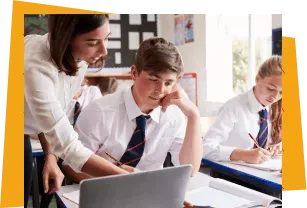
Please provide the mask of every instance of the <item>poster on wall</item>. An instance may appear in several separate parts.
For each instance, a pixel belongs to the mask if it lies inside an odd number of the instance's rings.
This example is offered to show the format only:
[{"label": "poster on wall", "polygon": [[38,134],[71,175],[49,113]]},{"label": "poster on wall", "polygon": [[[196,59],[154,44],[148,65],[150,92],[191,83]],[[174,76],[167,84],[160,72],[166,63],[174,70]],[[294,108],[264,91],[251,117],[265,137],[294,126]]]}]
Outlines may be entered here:
[{"label": "poster on wall", "polygon": [[175,15],[174,21],[175,37],[175,43],[177,46],[182,45],[186,43],[189,43],[194,41],[194,15],[192,14],[187,14],[183,15]]},{"label": "poster on wall", "polygon": [[194,25],[193,16],[195,15],[191,14],[188,14],[184,16],[185,18],[184,23],[185,21],[184,28],[184,35],[185,43],[193,42],[194,40]]},{"label": "poster on wall", "polygon": [[196,105],[198,105],[197,92],[197,74],[195,73],[187,73],[183,75],[182,79],[179,80],[181,86],[188,96],[191,101]]},{"label": "poster on wall", "polygon": [[175,15],[174,23],[175,35],[175,45],[183,45],[184,43],[184,15]]}]

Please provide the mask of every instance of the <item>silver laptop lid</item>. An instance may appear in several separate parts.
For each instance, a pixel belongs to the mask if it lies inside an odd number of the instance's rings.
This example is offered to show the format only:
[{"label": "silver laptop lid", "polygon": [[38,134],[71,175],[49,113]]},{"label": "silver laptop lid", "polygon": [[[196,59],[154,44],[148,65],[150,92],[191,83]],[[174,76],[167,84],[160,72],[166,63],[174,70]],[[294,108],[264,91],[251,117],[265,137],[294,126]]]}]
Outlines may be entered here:
[{"label": "silver laptop lid", "polygon": [[79,208],[103,208],[101,207],[113,208],[181,208],[183,205],[185,195],[189,179],[191,175],[192,167],[191,165],[184,165],[176,167],[171,167],[158,170],[142,172],[120,175],[116,175],[90,179],[82,181],[80,187],[80,201]]}]

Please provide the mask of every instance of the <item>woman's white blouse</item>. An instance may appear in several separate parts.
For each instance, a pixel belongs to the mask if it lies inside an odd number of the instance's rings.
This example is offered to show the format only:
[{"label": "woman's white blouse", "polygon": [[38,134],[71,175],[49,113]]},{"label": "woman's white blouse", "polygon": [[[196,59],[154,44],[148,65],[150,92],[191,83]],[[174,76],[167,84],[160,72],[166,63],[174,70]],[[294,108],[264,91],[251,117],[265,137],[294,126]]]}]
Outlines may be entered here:
[{"label": "woman's white blouse", "polygon": [[24,108],[25,112],[24,129],[24,134],[37,134],[43,131],[48,142],[53,148],[54,153],[61,158],[75,170],[79,172],[84,164],[93,153],[88,149],[84,147],[78,139],[78,135],[74,130],[66,114],[69,109],[69,105],[73,97],[80,87],[87,69],[87,64],[83,61],[78,64],[79,68],[77,76],[67,76],[64,72],[59,73],[58,68],[51,59],[48,38],[48,34],[43,36],[37,35],[29,35],[24,38],[24,88],[25,104]]}]

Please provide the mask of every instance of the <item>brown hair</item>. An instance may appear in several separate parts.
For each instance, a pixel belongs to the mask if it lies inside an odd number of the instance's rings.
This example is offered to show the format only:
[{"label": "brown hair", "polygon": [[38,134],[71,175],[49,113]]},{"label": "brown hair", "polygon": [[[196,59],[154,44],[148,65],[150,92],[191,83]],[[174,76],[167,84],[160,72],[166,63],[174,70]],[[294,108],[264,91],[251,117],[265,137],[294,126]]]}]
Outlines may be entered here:
[{"label": "brown hair", "polygon": [[[280,101],[274,103],[271,105],[270,116],[270,120],[272,124],[271,136],[272,140],[273,143],[277,143],[281,140],[282,128],[282,99],[278,100]],[[260,67],[257,75],[263,78],[271,76],[281,76],[282,74],[282,57],[280,56],[275,55],[270,58],[263,63]]]},{"label": "brown hair", "polygon": [[146,40],[142,42],[136,54],[135,63],[136,68],[138,73],[141,73],[141,71],[148,71],[157,74],[163,72],[174,72],[179,75],[183,73],[183,62],[180,54],[177,48],[173,43],[169,42],[162,38],[154,37]]},{"label": "brown hair", "polygon": [[117,88],[118,84],[117,80],[115,78],[105,77],[101,77],[98,86],[102,94],[111,94],[115,92]]},{"label": "brown hair", "polygon": [[[77,62],[72,55],[70,44],[73,39],[78,35],[90,32],[103,25],[108,19],[108,14],[57,14],[55,15],[48,15],[48,27],[49,33],[50,51],[51,57],[54,62],[59,68],[59,72],[63,72],[67,75],[74,76],[77,74],[78,70]],[[102,58],[96,62],[104,62],[105,57]]]}]

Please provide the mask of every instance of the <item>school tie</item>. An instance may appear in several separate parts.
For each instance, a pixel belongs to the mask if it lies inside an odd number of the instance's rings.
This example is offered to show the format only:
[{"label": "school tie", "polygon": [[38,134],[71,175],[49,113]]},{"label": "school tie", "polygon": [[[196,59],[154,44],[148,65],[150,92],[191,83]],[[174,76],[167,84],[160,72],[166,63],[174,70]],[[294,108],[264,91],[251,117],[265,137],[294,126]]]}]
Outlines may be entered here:
[{"label": "school tie", "polygon": [[150,119],[150,116],[147,116],[141,115],[136,118],[136,122],[137,126],[134,132],[125,152],[120,161],[121,162],[127,165],[134,167],[136,167],[142,156],[144,151],[145,145],[145,137],[146,119]]},{"label": "school tie", "polygon": [[268,125],[267,121],[268,113],[266,109],[264,109],[258,112],[260,117],[260,127],[257,138],[258,143],[260,147],[264,148],[266,144],[268,135]]},{"label": "school tie", "polygon": [[74,111],[74,119],[73,126],[75,126],[75,124],[79,115],[81,111],[81,106],[79,102],[77,101],[76,100]]}]

